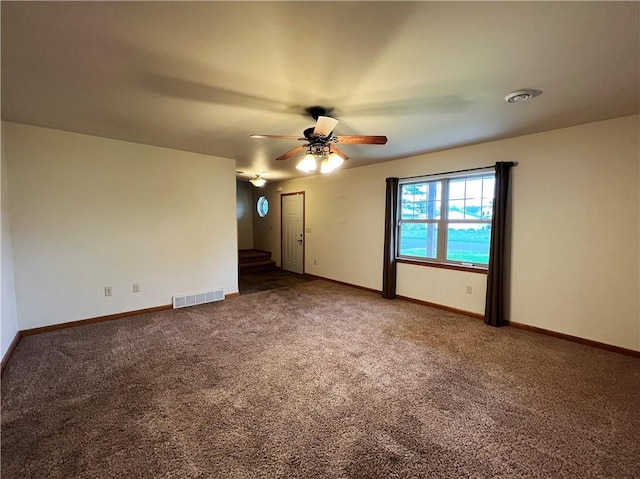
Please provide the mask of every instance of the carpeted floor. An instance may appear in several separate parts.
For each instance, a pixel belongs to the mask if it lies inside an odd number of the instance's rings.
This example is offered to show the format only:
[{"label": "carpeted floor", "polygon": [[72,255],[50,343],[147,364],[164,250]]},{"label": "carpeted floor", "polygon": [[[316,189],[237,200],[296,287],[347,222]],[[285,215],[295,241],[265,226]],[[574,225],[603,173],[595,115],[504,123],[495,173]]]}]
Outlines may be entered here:
[{"label": "carpeted floor", "polygon": [[2,377],[2,478],[540,478],[640,478],[640,360],[512,328],[491,328],[476,320],[399,300],[387,301],[375,294],[319,280],[193,308],[158,313],[26,337],[19,344]]},{"label": "carpeted floor", "polygon": [[260,291],[284,287],[291,287],[310,280],[303,275],[293,273],[277,268],[268,271],[248,272],[240,272],[239,277],[239,290],[240,294],[248,294]]}]

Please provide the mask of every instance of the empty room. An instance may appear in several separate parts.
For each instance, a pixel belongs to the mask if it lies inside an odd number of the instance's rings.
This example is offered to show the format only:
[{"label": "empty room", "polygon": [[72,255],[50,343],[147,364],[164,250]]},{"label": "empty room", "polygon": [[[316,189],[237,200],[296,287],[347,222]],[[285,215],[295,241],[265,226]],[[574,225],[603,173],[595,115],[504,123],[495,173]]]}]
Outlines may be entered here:
[{"label": "empty room", "polygon": [[0,471],[3,478],[640,478],[640,2],[59,2],[1,1],[1,414]]}]

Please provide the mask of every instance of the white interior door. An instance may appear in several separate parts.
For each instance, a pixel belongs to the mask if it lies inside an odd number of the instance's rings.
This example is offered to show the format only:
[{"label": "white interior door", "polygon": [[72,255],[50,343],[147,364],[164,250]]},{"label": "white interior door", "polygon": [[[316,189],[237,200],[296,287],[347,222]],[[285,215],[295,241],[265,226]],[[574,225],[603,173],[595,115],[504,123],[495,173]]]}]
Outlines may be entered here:
[{"label": "white interior door", "polygon": [[304,273],[304,192],[292,194],[281,195],[282,226],[282,269],[300,274]]}]

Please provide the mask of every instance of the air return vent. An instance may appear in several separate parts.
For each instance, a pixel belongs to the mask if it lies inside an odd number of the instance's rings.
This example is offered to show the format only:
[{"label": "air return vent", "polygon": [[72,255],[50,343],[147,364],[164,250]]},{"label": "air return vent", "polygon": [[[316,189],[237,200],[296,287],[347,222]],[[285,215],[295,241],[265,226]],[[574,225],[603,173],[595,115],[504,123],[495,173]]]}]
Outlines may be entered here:
[{"label": "air return vent", "polygon": [[197,305],[217,301],[223,300],[225,296],[223,289],[218,289],[216,290],[195,292],[181,295],[173,296],[173,307],[174,309]]}]

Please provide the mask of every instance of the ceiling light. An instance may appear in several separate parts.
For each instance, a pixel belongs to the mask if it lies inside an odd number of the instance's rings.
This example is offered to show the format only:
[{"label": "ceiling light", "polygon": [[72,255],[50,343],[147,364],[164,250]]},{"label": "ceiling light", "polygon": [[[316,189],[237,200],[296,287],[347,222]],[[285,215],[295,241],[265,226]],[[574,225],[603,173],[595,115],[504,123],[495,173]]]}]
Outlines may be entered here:
[{"label": "ceiling light", "polygon": [[265,185],[267,181],[258,174],[256,174],[256,176],[250,180],[250,183],[256,187],[261,187]]},{"label": "ceiling light", "polygon": [[321,161],[320,169],[320,173],[325,174],[329,173],[334,170],[330,167],[328,160],[328,158],[326,158]]},{"label": "ceiling light", "polygon": [[322,160],[320,168],[320,172],[324,174],[329,173],[333,171],[341,165],[345,161],[342,157],[335,153],[332,153]]},{"label": "ceiling light", "polygon": [[328,162],[332,169],[333,171],[344,163],[344,158],[336,153],[335,152],[331,152],[328,157]]},{"label": "ceiling light", "polygon": [[308,173],[317,169],[317,161],[315,156],[309,151],[302,160],[297,164],[296,168],[301,171]]},{"label": "ceiling light", "polygon": [[525,101],[540,95],[542,94],[542,90],[527,89],[516,91],[511,93],[506,96],[505,99],[508,103],[512,103]]},{"label": "ceiling light", "polygon": [[299,161],[296,167],[299,170],[308,173],[317,169],[320,164],[320,172],[324,174],[332,172],[344,162],[344,158],[335,152],[331,152],[329,145],[323,144],[318,145],[310,145],[309,149],[303,159]]}]

